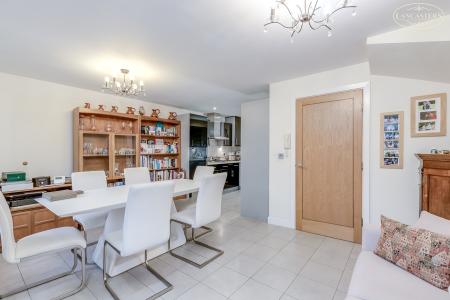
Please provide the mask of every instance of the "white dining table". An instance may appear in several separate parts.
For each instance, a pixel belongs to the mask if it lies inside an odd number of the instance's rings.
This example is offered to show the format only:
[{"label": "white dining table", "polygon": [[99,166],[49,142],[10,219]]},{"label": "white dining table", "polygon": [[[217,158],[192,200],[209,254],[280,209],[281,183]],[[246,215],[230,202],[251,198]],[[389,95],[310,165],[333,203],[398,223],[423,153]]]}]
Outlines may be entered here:
[{"label": "white dining table", "polygon": [[[45,198],[39,198],[35,200],[59,217],[72,217],[79,214],[108,212],[108,216],[106,222],[103,233],[100,237],[92,257],[93,260],[101,269],[103,265],[103,256],[104,236],[109,233],[122,229],[123,224],[124,210],[127,201],[129,186],[125,185],[87,191],[75,198],[56,201],[50,201]],[[115,276],[140,264],[144,261],[144,254],[126,257],[121,257],[113,251],[108,251],[108,262],[112,262],[108,265],[107,271],[110,276]],[[175,179],[174,197],[185,195],[199,191],[199,187],[198,183],[188,179]],[[171,230],[170,242],[172,250],[186,243],[186,239],[181,225],[177,223],[171,223]],[[156,257],[168,251],[167,243],[154,249],[149,249],[148,254],[149,258]],[[174,203],[172,203],[172,213],[176,213],[177,211]]]}]

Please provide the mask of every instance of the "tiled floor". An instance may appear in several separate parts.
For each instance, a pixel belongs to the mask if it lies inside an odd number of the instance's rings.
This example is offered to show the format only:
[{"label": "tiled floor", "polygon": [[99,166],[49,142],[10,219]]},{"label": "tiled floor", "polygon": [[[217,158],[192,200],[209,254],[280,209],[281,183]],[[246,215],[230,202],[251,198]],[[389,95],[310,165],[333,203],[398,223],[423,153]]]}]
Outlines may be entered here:
[{"label": "tiled floor", "polygon": [[[321,300],[344,299],[356,258],[361,247],[351,243],[288,229],[240,217],[239,210],[239,192],[224,195],[222,219],[210,225],[215,229],[212,233],[202,236],[202,240],[225,251],[224,255],[203,269],[197,269],[167,254],[153,260],[150,264],[175,286],[172,291],[164,295],[162,299],[203,299],[207,300],[222,299],[296,299],[300,300],[317,299]],[[50,256],[40,257],[25,261],[16,266],[7,264],[0,258],[0,293],[21,285],[24,281],[30,283],[37,279],[69,269],[71,262],[70,253],[66,252]],[[113,279],[111,284],[122,299],[144,299],[164,287],[142,267],[138,267]],[[31,290],[9,299],[48,299],[78,285],[76,274]],[[69,299],[112,299],[103,285],[100,269],[93,266],[88,266],[88,286],[80,293],[75,295]],[[201,259],[212,254],[201,248],[187,244],[178,250],[193,258]]]}]

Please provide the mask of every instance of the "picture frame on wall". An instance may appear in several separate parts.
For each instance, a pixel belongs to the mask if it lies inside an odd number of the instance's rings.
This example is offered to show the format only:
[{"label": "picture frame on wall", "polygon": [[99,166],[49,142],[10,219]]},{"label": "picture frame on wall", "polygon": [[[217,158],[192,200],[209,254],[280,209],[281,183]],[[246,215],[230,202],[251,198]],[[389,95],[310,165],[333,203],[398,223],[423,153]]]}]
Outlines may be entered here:
[{"label": "picture frame on wall", "polygon": [[403,124],[404,117],[404,113],[401,111],[397,112],[392,112],[382,113],[380,117],[380,167],[388,169],[403,169],[403,142],[404,122]]},{"label": "picture frame on wall", "polygon": [[411,99],[411,137],[425,137],[446,136],[447,130],[446,112],[447,102],[447,93],[440,93],[442,94],[437,94],[413,97]]}]

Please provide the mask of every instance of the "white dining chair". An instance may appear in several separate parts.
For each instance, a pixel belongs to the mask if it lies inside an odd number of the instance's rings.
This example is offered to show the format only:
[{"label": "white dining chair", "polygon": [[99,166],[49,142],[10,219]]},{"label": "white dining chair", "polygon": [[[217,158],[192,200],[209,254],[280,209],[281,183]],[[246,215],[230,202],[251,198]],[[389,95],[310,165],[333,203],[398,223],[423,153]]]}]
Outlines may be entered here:
[{"label": "white dining chair", "polygon": [[[185,199],[178,199],[175,203],[177,210],[180,211],[188,209],[194,207],[198,194],[197,192],[191,194],[191,197],[189,197]],[[216,167],[210,166],[197,166],[194,173],[193,180],[196,182],[200,182],[201,179],[205,177],[213,175],[215,168]]]},{"label": "white dining chair", "polygon": [[124,171],[125,184],[128,185],[147,183],[151,182],[150,181],[150,173],[148,168],[144,167],[138,167],[134,168],[125,168]]},{"label": "white dining chair", "polygon": [[193,180],[198,182],[203,178],[208,176],[213,175],[215,167],[211,166],[197,166],[194,173]]},{"label": "white dining chair", "polygon": [[175,183],[171,181],[159,182],[134,185],[129,188],[128,199],[126,204],[122,230],[115,231],[108,233],[105,237],[103,253],[103,278],[105,286],[115,300],[120,299],[107,281],[111,278],[107,272],[108,262],[107,248],[110,248],[123,257],[130,256],[144,252],[144,264],[147,269],[165,285],[164,289],[147,299],[156,299],[171,290],[173,286],[157,272],[149,266],[147,251],[155,248],[167,243],[170,250],[170,220],[172,200],[173,196]]},{"label": "white dining chair", "polygon": [[[73,218],[77,223],[81,225],[81,229],[85,236],[88,246],[96,244],[100,236],[103,232],[103,230],[106,220],[108,212],[101,212],[99,213],[90,213],[75,215]],[[105,171],[88,171],[86,172],[76,172],[71,174],[72,182],[72,190],[77,191],[83,191],[83,192],[91,190],[107,188],[107,183]]]},{"label": "white dining chair", "polygon": [[[212,228],[204,226],[220,218],[221,214],[221,208],[222,196],[227,175],[227,173],[219,173],[205,177],[200,180],[199,189],[196,205],[185,210],[183,210],[172,215],[172,221],[183,225],[185,234],[187,235],[187,229],[191,228],[191,237],[190,239],[186,236],[186,242],[191,241],[198,245],[199,245],[218,253],[211,258],[200,264],[187,258],[175,253],[174,251],[170,251],[171,255],[199,268],[202,268],[217,258],[225,252],[221,250],[213,247],[197,240],[196,239],[203,235],[212,231]],[[206,231],[199,235],[195,236],[195,229],[199,228],[204,228]]]},{"label": "white dining chair", "polygon": [[73,265],[70,271],[44,279],[32,284],[27,285],[6,294],[0,295],[0,299],[15,295],[29,289],[75,273],[78,260],[76,255],[79,250],[81,257],[81,284],[75,289],[55,298],[56,299],[62,299],[75,294],[82,290],[85,286],[86,282],[85,265],[85,255],[86,241],[82,233],[75,228],[71,227],[62,227],[48,230],[33,234],[16,241],[14,237],[12,216],[8,205],[2,193],[0,191],[0,230],[2,250],[2,254],[5,261],[12,264],[18,264],[24,259],[38,255],[54,253],[64,250],[73,250],[74,254],[74,258]]}]

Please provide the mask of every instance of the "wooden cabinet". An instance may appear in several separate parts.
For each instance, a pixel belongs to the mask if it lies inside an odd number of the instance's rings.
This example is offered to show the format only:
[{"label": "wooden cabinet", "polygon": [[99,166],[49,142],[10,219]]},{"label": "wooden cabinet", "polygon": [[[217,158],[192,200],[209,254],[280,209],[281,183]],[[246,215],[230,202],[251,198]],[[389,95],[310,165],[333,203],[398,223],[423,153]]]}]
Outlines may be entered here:
[{"label": "wooden cabinet", "polygon": [[422,179],[421,200],[421,210],[424,210],[441,217],[448,219],[450,219],[450,155],[438,154],[417,154],[417,157],[421,159],[422,163],[421,168]]}]

